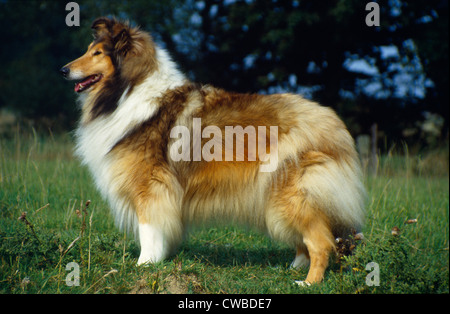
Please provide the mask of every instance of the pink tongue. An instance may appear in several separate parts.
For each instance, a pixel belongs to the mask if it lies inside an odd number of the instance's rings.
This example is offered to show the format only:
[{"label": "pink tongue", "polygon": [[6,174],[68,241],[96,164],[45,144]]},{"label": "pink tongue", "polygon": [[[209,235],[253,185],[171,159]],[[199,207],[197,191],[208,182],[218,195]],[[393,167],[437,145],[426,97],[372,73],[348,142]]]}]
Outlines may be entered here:
[{"label": "pink tongue", "polygon": [[75,89],[74,87],[75,92],[79,92],[81,88],[91,84],[94,80],[95,76],[90,76],[85,80],[76,84],[75,85]]},{"label": "pink tongue", "polygon": [[81,87],[81,83],[77,83],[76,85],[75,83],[75,89],[74,87],[75,92],[78,92],[79,91]]}]

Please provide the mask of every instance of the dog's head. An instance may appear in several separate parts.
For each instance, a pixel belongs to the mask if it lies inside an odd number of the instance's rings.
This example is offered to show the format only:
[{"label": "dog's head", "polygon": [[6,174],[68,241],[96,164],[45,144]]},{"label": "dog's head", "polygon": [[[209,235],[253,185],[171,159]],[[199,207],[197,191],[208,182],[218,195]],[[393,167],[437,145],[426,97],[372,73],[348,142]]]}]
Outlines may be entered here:
[{"label": "dog's head", "polygon": [[114,78],[128,81],[132,85],[136,84],[145,78],[152,71],[156,69],[155,47],[150,35],[134,27],[125,22],[120,22],[115,19],[103,18],[97,18],[92,25],[94,40],[90,44],[86,53],[82,56],[64,66],[60,71],[63,76],[70,80],[76,80],[75,88],[75,92],[79,93],[85,91],[94,91],[100,88],[109,79]]}]

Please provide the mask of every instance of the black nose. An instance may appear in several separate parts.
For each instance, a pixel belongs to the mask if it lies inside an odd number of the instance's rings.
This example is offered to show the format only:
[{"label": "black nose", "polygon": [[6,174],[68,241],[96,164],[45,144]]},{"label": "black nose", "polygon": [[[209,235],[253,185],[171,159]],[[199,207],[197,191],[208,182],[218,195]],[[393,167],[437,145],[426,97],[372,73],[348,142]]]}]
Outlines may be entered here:
[{"label": "black nose", "polygon": [[60,73],[65,77],[67,77],[70,71],[71,70],[67,67],[63,67],[60,69]]}]

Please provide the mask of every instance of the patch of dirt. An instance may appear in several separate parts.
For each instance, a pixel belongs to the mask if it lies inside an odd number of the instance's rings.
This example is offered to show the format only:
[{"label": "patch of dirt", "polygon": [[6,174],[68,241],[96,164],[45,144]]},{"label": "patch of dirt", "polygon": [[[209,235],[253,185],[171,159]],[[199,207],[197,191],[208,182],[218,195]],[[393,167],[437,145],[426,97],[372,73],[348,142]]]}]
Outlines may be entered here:
[{"label": "patch of dirt", "polygon": [[191,284],[191,289],[198,293],[197,289],[202,287],[201,286],[197,279],[197,277],[193,274],[186,275],[185,273],[180,275],[171,275],[167,277],[164,281],[165,286],[167,293],[174,294],[184,294],[188,293],[189,289],[189,285]]},{"label": "patch of dirt", "polygon": [[148,284],[148,278],[144,278],[139,280],[138,280],[135,285],[131,290],[129,293],[132,294],[153,294],[154,292],[154,291],[151,286],[151,285]]},{"label": "patch of dirt", "polygon": [[171,274],[164,278],[160,278],[163,276],[160,274],[152,274],[148,275],[141,279],[137,281],[135,285],[130,292],[130,294],[152,294],[156,293],[167,294],[185,294],[189,292],[202,293],[203,289],[195,274],[190,274],[174,273],[176,274]]}]

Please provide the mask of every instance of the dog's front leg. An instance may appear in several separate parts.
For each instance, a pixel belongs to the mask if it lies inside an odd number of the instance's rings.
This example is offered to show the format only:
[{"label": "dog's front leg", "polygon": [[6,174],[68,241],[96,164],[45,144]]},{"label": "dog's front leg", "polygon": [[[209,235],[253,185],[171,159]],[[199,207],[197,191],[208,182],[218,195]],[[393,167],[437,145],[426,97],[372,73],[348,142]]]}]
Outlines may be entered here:
[{"label": "dog's front leg", "polygon": [[169,253],[169,245],[167,237],[164,234],[163,230],[157,226],[147,223],[139,224],[139,237],[141,249],[140,256],[138,260],[137,265],[141,265],[149,263],[155,263],[163,260],[168,257]]},{"label": "dog's front leg", "polygon": [[182,241],[184,233],[184,228],[181,213],[179,197],[176,196],[181,193],[174,193],[174,189],[169,189],[166,184],[161,183],[153,180],[148,189],[155,192],[146,195],[143,193],[146,197],[136,202],[139,237],[141,252],[137,264],[140,265],[147,263],[157,263],[169,257]]}]

